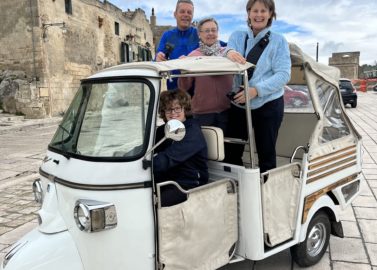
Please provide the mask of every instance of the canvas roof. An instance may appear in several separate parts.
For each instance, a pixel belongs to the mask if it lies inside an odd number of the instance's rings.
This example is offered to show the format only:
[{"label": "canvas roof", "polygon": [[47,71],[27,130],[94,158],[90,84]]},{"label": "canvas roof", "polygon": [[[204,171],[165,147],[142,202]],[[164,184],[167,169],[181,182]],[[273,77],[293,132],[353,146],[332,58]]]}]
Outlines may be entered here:
[{"label": "canvas roof", "polygon": [[169,72],[175,70],[179,70],[183,73],[200,73],[209,72],[213,73],[218,72],[231,72],[238,73],[243,71],[247,69],[253,65],[251,63],[239,64],[228,59],[224,57],[218,56],[199,56],[197,57],[187,57],[180,59],[172,60],[161,62],[139,62],[129,63],[113,67],[105,70],[108,71],[114,71],[132,69],[148,69],[156,71],[158,73]]},{"label": "canvas roof", "polygon": [[[247,69],[253,65],[250,62],[243,65],[232,61],[224,57],[218,56],[197,56],[195,57],[187,57],[180,59],[158,62],[149,61],[128,63],[108,68],[97,73],[91,76],[92,78],[106,76],[132,75],[133,72],[134,75],[155,76],[159,76],[163,73],[169,73],[174,70],[178,70],[182,73],[216,73],[220,72],[239,73]],[[319,63],[302,51],[297,45],[290,43],[289,46],[293,66],[302,66],[305,68],[309,68],[316,74],[332,84],[337,85],[340,76],[340,72],[338,68]]]},{"label": "canvas roof", "polygon": [[338,85],[340,76],[340,72],[338,68],[330,66],[320,63],[317,62],[312,58],[303,52],[296,44],[291,43],[289,44],[290,52],[291,56],[292,66],[297,65],[301,65],[305,68],[309,68],[315,73],[326,81],[327,81],[335,85]]}]

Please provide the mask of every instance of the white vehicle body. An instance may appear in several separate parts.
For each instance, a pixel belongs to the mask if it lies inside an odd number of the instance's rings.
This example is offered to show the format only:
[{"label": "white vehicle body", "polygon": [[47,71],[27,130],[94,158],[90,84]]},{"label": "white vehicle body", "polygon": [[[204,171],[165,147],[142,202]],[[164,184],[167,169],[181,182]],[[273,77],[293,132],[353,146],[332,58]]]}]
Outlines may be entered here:
[{"label": "white vehicle body", "polygon": [[[292,77],[288,87],[306,93],[309,100],[305,106],[286,108],[277,143],[278,167],[261,175],[257,164],[252,135],[245,143],[244,166],[224,163],[224,142],[240,142],[232,138],[224,138],[220,129],[208,127],[202,129],[208,143],[210,183],[187,192],[188,200],[173,207],[160,207],[159,190],[162,185],[175,184],[170,182],[155,185],[150,163],[158,117],[158,102],[163,80],[178,76],[197,76],[231,74],[247,78],[246,70],[251,64],[240,65],[220,57],[195,57],[158,63],[135,63],[122,65],[104,70],[84,80],[50,145],[45,159],[40,169],[41,179],[34,187],[36,194],[43,202],[40,212],[40,226],[18,241],[6,256],[0,270],[46,270],[159,269],[216,269],[231,262],[245,259],[261,260],[288,248],[292,248],[293,257],[299,265],[308,266],[320,260],[327,247],[330,233],[342,237],[342,227],[337,214],[348,206],[359,193],[362,179],[361,168],[361,138],[348,118],[341,102],[338,81],[338,70],[315,62],[291,43]],[[250,110],[247,103],[248,134],[252,134]],[[171,74],[172,70],[181,70],[180,75]]]}]

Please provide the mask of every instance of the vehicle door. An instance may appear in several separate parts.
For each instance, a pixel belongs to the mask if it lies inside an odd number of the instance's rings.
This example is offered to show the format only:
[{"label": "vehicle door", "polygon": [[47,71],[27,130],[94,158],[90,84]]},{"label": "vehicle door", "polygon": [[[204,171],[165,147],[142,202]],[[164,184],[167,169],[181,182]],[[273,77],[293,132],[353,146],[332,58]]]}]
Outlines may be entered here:
[{"label": "vehicle door", "polygon": [[333,85],[319,79],[316,82],[317,91],[320,97],[321,105],[323,109],[323,115],[316,129],[311,142],[311,147],[308,156],[308,173],[306,182],[308,185],[308,192],[319,192],[326,193],[331,192],[335,195],[337,202],[343,209],[350,204],[360,191],[360,185],[362,180],[361,169],[361,137],[353,126],[346,113],[342,104],[339,89]]},{"label": "vehicle door", "polygon": [[158,259],[160,269],[168,270],[183,269],[216,269],[228,263],[235,252],[238,235],[237,192],[235,182],[228,179],[224,179],[203,186],[186,191],[182,189],[174,182],[170,181],[157,184],[157,193],[160,198],[161,188],[168,185],[173,185],[187,196],[187,200],[179,204],[168,207],[162,207],[159,201],[157,210],[158,216]]}]

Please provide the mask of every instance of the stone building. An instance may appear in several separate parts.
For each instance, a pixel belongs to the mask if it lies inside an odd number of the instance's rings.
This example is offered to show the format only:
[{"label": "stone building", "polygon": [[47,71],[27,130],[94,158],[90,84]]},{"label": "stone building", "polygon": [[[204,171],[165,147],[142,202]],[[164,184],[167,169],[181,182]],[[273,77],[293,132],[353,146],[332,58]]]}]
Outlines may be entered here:
[{"label": "stone building", "polygon": [[358,79],[359,77],[359,64],[360,52],[341,52],[337,53],[332,53],[332,57],[329,58],[329,65],[332,66],[339,68],[341,73],[341,77],[351,79]]},{"label": "stone building", "polygon": [[[16,111],[25,115],[30,118],[39,118],[64,112],[78,89],[81,79],[101,69],[125,62],[148,60],[154,55],[153,33],[143,10],[139,9],[124,12],[116,6],[105,0],[0,0],[0,9],[0,72],[6,70],[15,70],[24,72],[27,76],[24,82],[17,81],[20,86],[14,95]],[[1,85],[6,80],[0,76]]]},{"label": "stone building", "polygon": [[150,18],[150,22],[151,28],[153,32],[153,41],[155,45],[155,49],[157,50],[159,43],[163,33],[168,30],[174,28],[174,26],[169,25],[165,26],[161,26],[157,25],[157,18],[155,15],[154,8],[152,8],[152,12]]}]

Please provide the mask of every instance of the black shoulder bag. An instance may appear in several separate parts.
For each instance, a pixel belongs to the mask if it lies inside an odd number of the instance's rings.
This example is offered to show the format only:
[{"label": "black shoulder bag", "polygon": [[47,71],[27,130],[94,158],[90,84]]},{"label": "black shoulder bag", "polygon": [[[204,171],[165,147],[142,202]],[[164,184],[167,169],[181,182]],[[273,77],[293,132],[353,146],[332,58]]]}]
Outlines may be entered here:
[{"label": "black shoulder bag", "polygon": [[[246,117],[244,109],[237,106],[232,102],[231,107],[229,111],[229,119],[226,133],[226,137],[239,138],[243,140],[247,140],[248,138],[246,125],[241,123],[246,123]],[[233,144],[225,143],[225,153],[226,153],[224,162],[233,164],[242,165],[242,156],[244,148],[244,145]],[[260,57],[264,50],[267,46],[269,42],[270,31],[268,31],[264,37],[252,48],[246,57],[246,60],[252,64],[256,65]],[[254,66],[247,70],[248,76],[248,81],[252,78],[254,71]],[[246,34],[244,45],[244,58],[245,56],[247,47],[248,35]]]},{"label": "black shoulder bag", "polygon": [[[256,65],[261,55],[268,44],[269,43],[270,31],[268,31],[262,39],[256,44],[254,46],[247,55],[246,58],[247,61],[255,65]],[[247,70],[248,75],[248,79],[249,81],[252,77],[254,72],[254,67],[252,67]],[[244,56],[246,53],[248,37],[248,34],[246,34],[244,48]]]}]

